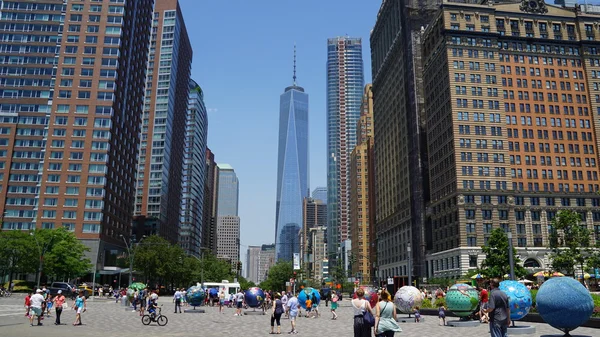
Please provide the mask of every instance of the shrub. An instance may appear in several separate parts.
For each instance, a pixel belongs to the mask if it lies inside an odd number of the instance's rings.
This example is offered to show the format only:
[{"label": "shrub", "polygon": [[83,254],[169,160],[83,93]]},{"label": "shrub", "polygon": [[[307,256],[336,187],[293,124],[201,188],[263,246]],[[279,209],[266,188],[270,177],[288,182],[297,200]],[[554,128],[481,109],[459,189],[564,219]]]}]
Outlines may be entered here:
[{"label": "shrub", "polygon": [[438,307],[442,306],[446,307],[446,301],[444,297],[436,299],[434,303],[435,307],[436,308],[440,308]]},{"label": "shrub", "polygon": [[[30,282],[23,280],[13,280],[13,292],[27,292],[32,290],[35,284],[34,282]],[[3,284],[5,288],[9,288],[9,283],[7,282]]]},{"label": "shrub", "polygon": [[422,303],[422,308],[433,308],[433,306],[430,300],[428,299],[424,299]]}]

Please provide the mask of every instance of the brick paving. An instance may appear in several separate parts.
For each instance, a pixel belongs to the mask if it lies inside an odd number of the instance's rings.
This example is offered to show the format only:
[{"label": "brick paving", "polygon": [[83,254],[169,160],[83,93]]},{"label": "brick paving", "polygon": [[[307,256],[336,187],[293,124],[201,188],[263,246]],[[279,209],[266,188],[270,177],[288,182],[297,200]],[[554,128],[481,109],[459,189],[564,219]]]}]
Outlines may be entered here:
[{"label": "brick paving", "polygon": [[[270,319],[269,315],[234,316],[235,309],[227,308],[224,314],[219,314],[217,308],[208,307],[205,314],[174,314],[171,299],[158,300],[163,306],[162,313],[170,319],[166,327],[160,327],[153,323],[149,326],[143,326],[138,313],[134,313],[113,301],[100,299],[88,302],[88,310],[83,317],[84,326],[72,327],[75,315],[73,310],[64,311],[61,320],[64,325],[54,326],[54,317],[46,318],[43,326],[30,327],[27,319],[23,316],[22,299],[20,295],[9,298],[0,298],[0,336],[13,337],[55,337],[74,336],[81,337],[92,336],[121,337],[142,336],[146,337],[163,336],[222,336],[232,334],[240,334],[244,337],[267,336],[270,330]],[[352,323],[352,312],[349,301],[342,301],[338,310],[339,319],[334,321],[330,320],[329,309],[321,305],[322,317],[315,319],[299,318],[297,328],[300,336],[353,336]],[[455,336],[465,337],[488,336],[487,326],[483,324],[474,328],[456,328],[439,326],[437,317],[426,316],[423,323],[400,323],[403,332],[395,335],[416,337]],[[560,336],[560,332],[546,324],[530,323],[520,323],[536,326],[537,330],[535,335],[521,335],[526,337],[551,335]],[[574,335],[591,336],[600,336],[600,329],[580,328],[574,331]],[[290,328],[289,320],[282,318],[282,334],[286,335]]]}]

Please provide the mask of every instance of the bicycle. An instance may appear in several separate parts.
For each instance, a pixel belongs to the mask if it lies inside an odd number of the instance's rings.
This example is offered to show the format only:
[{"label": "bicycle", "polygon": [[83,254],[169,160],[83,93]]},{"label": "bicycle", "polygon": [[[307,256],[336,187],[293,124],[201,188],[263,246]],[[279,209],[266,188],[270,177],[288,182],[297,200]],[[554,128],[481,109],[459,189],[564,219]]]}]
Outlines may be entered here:
[{"label": "bicycle", "polygon": [[161,314],[161,310],[162,306],[157,308],[157,312],[150,314],[145,314],[142,318],[142,322],[144,325],[148,325],[152,322],[156,322],[159,326],[165,326],[168,322],[168,318],[165,316]]},{"label": "bicycle", "polygon": [[0,290],[0,297],[9,297],[13,294],[10,291],[6,290]]}]

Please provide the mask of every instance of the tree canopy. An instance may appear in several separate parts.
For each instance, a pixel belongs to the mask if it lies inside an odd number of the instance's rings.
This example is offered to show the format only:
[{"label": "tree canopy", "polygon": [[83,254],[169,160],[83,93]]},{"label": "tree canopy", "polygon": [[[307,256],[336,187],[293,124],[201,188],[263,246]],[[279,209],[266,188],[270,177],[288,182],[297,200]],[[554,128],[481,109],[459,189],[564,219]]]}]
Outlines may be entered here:
[{"label": "tree canopy", "polygon": [[[592,232],[587,227],[578,213],[570,210],[561,210],[553,220],[551,230],[549,237],[549,247],[551,250],[550,258],[552,261],[552,268],[557,271],[560,271],[568,275],[575,275],[575,267],[578,266],[583,270],[588,258],[595,256],[590,248]],[[595,260],[590,260],[593,264]]]},{"label": "tree canopy", "polygon": [[[488,244],[482,247],[482,250],[486,256],[482,263],[480,272],[484,277],[491,278],[497,277],[501,278],[506,274],[510,274],[509,251],[509,244],[507,235],[502,228],[497,228],[491,232],[488,242]],[[515,277],[520,278],[526,275],[527,272],[516,255],[516,250],[513,246],[513,257]]]},{"label": "tree canopy", "polygon": [[289,279],[293,277],[293,271],[292,262],[286,261],[279,261],[270,268],[268,272],[267,279],[260,283],[260,287],[265,290],[271,290],[280,291],[286,289],[286,282],[289,282]]}]

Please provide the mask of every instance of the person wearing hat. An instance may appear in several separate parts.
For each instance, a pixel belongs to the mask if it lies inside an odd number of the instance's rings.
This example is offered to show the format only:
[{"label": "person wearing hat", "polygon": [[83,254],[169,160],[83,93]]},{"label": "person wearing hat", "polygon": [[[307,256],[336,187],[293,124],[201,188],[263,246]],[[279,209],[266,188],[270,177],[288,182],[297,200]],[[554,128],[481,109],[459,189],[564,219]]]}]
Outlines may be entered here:
[{"label": "person wearing hat", "polygon": [[37,316],[37,325],[42,325],[41,321],[42,313],[42,305],[45,301],[45,300],[42,294],[42,290],[41,289],[37,289],[35,294],[31,296],[30,301],[31,306],[30,315],[30,325],[33,326],[33,321],[35,316]]},{"label": "person wearing hat", "polygon": [[58,290],[58,294],[54,297],[53,301],[55,308],[56,316],[55,325],[61,325],[60,318],[63,310],[63,306],[66,300],[64,295],[62,295],[62,290]]}]

